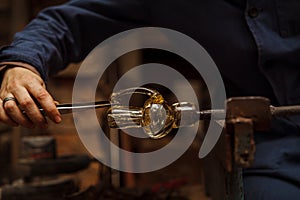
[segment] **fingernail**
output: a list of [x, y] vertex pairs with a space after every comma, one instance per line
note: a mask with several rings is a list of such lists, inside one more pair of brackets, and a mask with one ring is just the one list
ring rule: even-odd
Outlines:
[[58, 123], [62, 122], [61, 121], [61, 118], [58, 114], [55, 118], [55, 122]]

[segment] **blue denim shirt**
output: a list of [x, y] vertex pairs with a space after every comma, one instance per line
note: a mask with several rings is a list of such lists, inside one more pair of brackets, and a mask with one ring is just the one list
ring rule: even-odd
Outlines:
[[[0, 61], [21, 61], [33, 65], [41, 74], [44, 79], [62, 69], [69, 63], [80, 61], [99, 43], [109, 37], [122, 31], [141, 26], [154, 26], [170, 28], [181, 32], [191, 37], [200, 43], [209, 53], [218, 67], [224, 79], [228, 96], [238, 96], [258, 95], [270, 98], [273, 105], [285, 105], [300, 104], [300, 1], [292, 0], [211, 0], [207, 1], [193, 0], [188, 1], [178, 0], [165, 0], [161, 1], [143, 0], [74, 0], [64, 5], [46, 9], [21, 32], [16, 34], [12, 45], [1, 48]], [[257, 151], [255, 163], [252, 169], [246, 171], [246, 175], [257, 174], [268, 175], [291, 181], [300, 185], [300, 117], [290, 117], [288, 118], [274, 119], [271, 132], [262, 134], [256, 134]]]

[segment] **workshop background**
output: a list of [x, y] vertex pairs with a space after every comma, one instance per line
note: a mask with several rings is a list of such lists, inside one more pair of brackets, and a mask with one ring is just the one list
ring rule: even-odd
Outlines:
[[[107, 189], [116, 193], [127, 194], [138, 195], [137, 192], [152, 190], [171, 194], [178, 199], [204, 200], [208, 199], [205, 194], [203, 172], [203, 162], [197, 157], [203, 136], [201, 130], [194, 142], [185, 154], [170, 166], [154, 172], [141, 174], [134, 174], [124, 173], [109, 169], [91, 158], [89, 166], [77, 172], [67, 173], [58, 173], [51, 176], [46, 176], [46, 180], [50, 180], [71, 177], [75, 179], [79, 187], [79, 191], [87, 191], [87, 189], [105, 182], [109, 182], [114, 189]], [[68, 115], [63, 115], [63, 119], [62, 123], [58, 125], [54, 124], [49, 121], [50, 126], [47, 130], [37, 129], [32, 130], [21, 128], [12, 128], [1, 124], [0, 137], [0, 183], [3, 187], [9, 185], [24, 185], [37, 181], [45, 180], [45, 175], [33, 177], [27, 172], [22, 173], [20, 169], [20, 163], [26, 163], [27, 160], [42, 160], [49, 159], [51, 161], [61, 158], [66, 155], [77, 156], [89, 154], [81, 142], [77, 134], [71, 113]], [[22, 30], [27, 23], [42, 9], [49, 6], [61, 4], [65, 0], [0, 0], [0, 46], [9, 44], [15, 32]], [[48, 88], [50, 92], [59, 103], [68, 103], [72, 102], [72, 88], [76, 72], [80, 64], [74, 63], [69, 66], [67, 70], [54, 77], [51, 77], [48, 84]], [[122, 147], [140, 152], [156, 149], [168, 143], [172, 139], [168, 137], [158, 140], [145, 139], [137, 141], [124, 134], [119, 134], [119, 138], [115, 139], [122, 143]], [[109, 85], [118, 77], [114, 74], [119, 74], [121, 70], [117, 65], [116, 72], [107, 75], [109, 76], [104, 84]], [[105, 99], [109, 97], [110, 90], [105, 88], [97, 94], [99, 99]], [[134, 60], [124, 58], [121, 62], [134, 64]], [[89, 117], [83, 117], [87, 125], [89, 125]], [[136, 57], [136, 61], [140, 59], [137, 53]], [[197, 80], [194, 85], [198, 85]], [[111, 199], [119, 199], [117, 198], [111, 197]], [[114, 140], [113, 135], [111, 140]]]

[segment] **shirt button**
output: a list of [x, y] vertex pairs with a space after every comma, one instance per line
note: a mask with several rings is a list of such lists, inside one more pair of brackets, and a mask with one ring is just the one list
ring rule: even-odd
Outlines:
[[248, 15], [252, 18], [256, 18], [258, 16], [259, 12], [258, 8], [254, 7], [250, 8], [248, 11]]

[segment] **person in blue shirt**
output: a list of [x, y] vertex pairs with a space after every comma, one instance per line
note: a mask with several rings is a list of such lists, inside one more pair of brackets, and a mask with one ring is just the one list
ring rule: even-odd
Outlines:
[[[277, 0], [222, 0], [200, 1], [164, 0], [159, 2], [147, 0], [74, 0], [65, 4], [45, 9], [22, 31], [16, 34], [12, 43], [1, 48], [0, 55], [2, 82], [0, 93], [0, 103], [5, 102], [4, 106], [0, 106], [0, 122], [14, 126], [20, 125], [29, 128], [39, 127], [46, 128], [48, 123], [38, 109], [35, 100], [44, 108], [47, 116], [56, 123], [61, 123], [61, 118], [54, 101], [44, 85], [48, 77], [65, 68], [69, 63], [82, 61], [92, 49], [102, 41], [115, 34], [134, 28], [148, 26], [162, 27], [172, 29], [184, 33], [199, 42], [211, 56], [218, 67], [224, 80], [228, 97], [235, 96], [263, 96], [269, 98], [273, 105], [291, 105], [300, 103], [300, 3], [292, 0], [281, 1]], [[262, 134], [256, 134], [255, 138], [257, 147], [254, 166], [244, 172], [245, 193], [246, 199], [300, 199], [300, 120], [298, 116], [274, 119], [271, 132]], [[20, 107], [26, 111], [26, 116], [21, 112]], [[17, 101], [11, 101], [13, 97]]]

